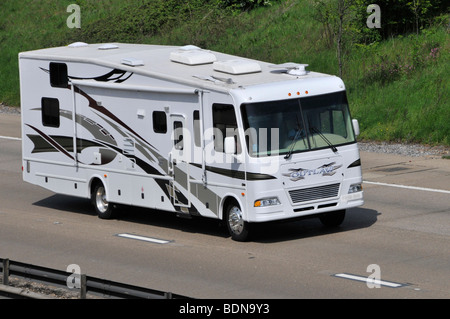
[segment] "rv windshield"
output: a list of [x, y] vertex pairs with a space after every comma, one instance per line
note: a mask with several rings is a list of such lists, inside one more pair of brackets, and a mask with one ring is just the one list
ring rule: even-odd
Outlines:
[[336, 152], [335, 147], [356, 142], [354, 134], [345, 91], [296, 99], [254, 103], [242, 104], [241, 108], [248, 152], [252, 156], [285, 155], [287, 159], [293, 153], [329, 148]]

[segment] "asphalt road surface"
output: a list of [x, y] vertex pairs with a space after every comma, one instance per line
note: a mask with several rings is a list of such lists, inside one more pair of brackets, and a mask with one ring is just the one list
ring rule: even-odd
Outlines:
[[[55, 194], [22, 181], [21, 166], [20, 116], [0, 114], [0, 257], [22, 262], [63, 270], [76, 263], [86, 275], [198, 298], [262, 298], [285, 299], [316, 298], [450, 298], [450, 160], [400, 156], [362, 152], [365, 206], [349, 210], [342, 226], [332, 230], [324, 228], [317, 219], [259, 226], [252, 241], [244, 243], [234, 242], [217, 222], [209, 219], [181, 219], [166, 213], [123, 206], [119, 219], [101, 220], [95, 216], [89, 201]], [[117, 235], [130, 234], [152, 239], [147, 241]], [[365, 279], [380, 275], [381, 282], [368, 283]]]

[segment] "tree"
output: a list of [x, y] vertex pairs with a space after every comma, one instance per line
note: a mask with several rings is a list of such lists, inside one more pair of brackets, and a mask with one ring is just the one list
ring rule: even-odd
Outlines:
[[349, 16], [352, 4], [352, 0], [338, 0], [338, 11], [337, 9], [338, 21], [337, 26], [338, 26], [336, 39], [337, 43], [337, 53], [339, 69], [339, 77], [342, 77], [343, 59], [343, 48], [345, 44], [343, 43], [344, 39], [344, 29], [349, 21]]
[[352, 34], [354, 34], [356, 19], [356, 9], [357, 0], [315, 0], [315, 19], [324, 25], [328, 43], [335, 43], [338, 63], [338, 71], [339, 77], [342, 77], [343, 73], [344, 56], [351, 43], [355, 40]]
[[415, 0], [411, 1], [406, 3], [406, 4], [414, 15], [414, 18], [416, 33], [419, 34], [419, 22], [423, 21], [427, 15], [427, 13], [432, 6], [431, 1], [427, 0]]

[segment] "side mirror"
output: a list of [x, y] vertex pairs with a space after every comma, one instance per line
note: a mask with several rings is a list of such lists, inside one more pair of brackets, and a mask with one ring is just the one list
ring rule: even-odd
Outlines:
[[358, 136], [360, 133], [359, 123], [357, 119], [353, 119], [352, 122], [353, 128], [356, 136]]
[[229, 137], [225, 137], [224, 148], [225, 153], [228, 154], [235, 154], [236, 152], [236, 146], [235, 137], [233, 136]]

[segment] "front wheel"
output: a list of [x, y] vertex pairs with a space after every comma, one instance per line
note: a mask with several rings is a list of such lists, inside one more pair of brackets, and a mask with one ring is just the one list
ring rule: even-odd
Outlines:
[[106, 196], [106, 190], [103, 184], [99, 183], [97, 183], [94, 187], [93, 191], [91, 195], [91, 199], [98, 217], [102, 219], [110, 219], [113, 217], [114, 209], [113, 205], [107, 201]]
[[231, 203], [227, 208], [225, 218], [228, 230], [230, 234], [232, 239], [236, 241], [247, 241], [249, 234], [249, 223], [244, 220], [242, 211], [237, 203]]
[[339, 211], [335, 211], [324, 213], [319, 216], [320, 222], [321, 220], [322, 224], [328, 227], [336, 227], [340, 225], [343, 221], [344, 220], [346, 211], [345, 210], [341, 210]]

